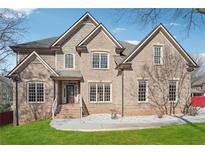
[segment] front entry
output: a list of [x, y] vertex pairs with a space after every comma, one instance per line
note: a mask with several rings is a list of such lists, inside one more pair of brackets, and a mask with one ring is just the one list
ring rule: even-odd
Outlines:
[[76, 102], [77, 92], [77, 88], [78, 90], [77, 86], [78, 87], [76, 83], [68, 83], [64, 82], [66, 83], [62, 86], [62, 104], [65, 104], [70, 103], [68, 104], [76, 103], [75, 100]]
[[75, 88], [73, 84], [68, 84], [70, 85], [66, 85], [66, 103], [74, 103], [75, 101], [75, 97], [74, 92]]

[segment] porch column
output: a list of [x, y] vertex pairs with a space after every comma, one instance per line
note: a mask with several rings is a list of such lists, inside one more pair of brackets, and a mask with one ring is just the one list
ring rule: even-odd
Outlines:
[[59, 89], [58, 87], [59, 83], [58, 85], [59, 81], [57, 80], [55, 80], [55, 98], [57, 102], [58, 105], [58, 91]]

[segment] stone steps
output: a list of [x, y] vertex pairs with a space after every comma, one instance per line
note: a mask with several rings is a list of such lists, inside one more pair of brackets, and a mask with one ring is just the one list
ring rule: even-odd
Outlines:
[[74, 103], [76, 104], [63, 104], [58, 106], [58, 111], [55, 117], [56, 119], [60, 119], [75, 118], [79, 118], [80, 116], [80, 104], [78, 103]]

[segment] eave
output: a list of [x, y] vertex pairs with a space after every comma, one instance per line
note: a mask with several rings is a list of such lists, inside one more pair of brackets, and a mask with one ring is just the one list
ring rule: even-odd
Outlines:
[[59, 47], [48, 47], [50, 48], [44, 47], [22, 47], [14, 46], [10, 46], [10, 47], [13, 51], [13, 52], [17, 53], [18, 52], [29, 52], [27, 51], [23, 51], [25, 50], [29, 50], [34, 51], [32, 50], [38, 51], [36, 50], [41, 51], [49, 50], [54, 52], [57, 51], [61, 51], [61, 48]]

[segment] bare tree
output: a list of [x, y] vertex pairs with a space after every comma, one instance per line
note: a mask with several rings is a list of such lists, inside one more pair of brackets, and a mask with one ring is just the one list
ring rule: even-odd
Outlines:
[[7, 62], [7, 57], [12, 54], [11, 50], [8, 46], [13, 45], [17, 43], [19, 39], [22, 35], [25, 30], [21, 25], [24, 20], [25, 16], [24, 14], [10, 9], [0, 9], [0, 71], [5, 71], [7, 68], [8, 67]]
[[204, 77], [205, 75], [205, 55], [204, 57], [202, 56], [203, 55], [197, 54], [192, 56], [195, 61], [199, 66], [199, 67], [195, 69], [192, 73], [192, 85], [197, 81]]
[[[145, 64], [144, 67], [144, 72], [142, 75], [146, 80], [146, 77], [149, 83], [148, 86], [148, 97], [152, 104], [153, 105], [158, 109], [160, 115], [161, 114], [176, 114], [176, 108], [178, 112], [179, 110], [183, 112], [186, 105], [190, 100], [190, 91], [191, 85], [188, 84], [190, 79], [189, 72], [187, 71], [188, 67], [186, 63], [182, 60], [180, 56], [171, 52], [170, 47], [165, 45], [163, 49], [163, 56], [162, 61], [163, 65], [151, 65]], [[176, 81], [177, 83], [176, 95], [177, 101], [170, 101], [169, 96], [169, 91], [170, 85], [169, 83], [173, 81]]]
[[195, 8], [181, 9], [175, 8], [177, 9], [170, 9], [152, 8], [148, 8], [146, 9], [116, 9], [116, 12], [118, 16], [117, 21], [124, 19], [133, 24], [142, 25], [143, 27], [149, 25], [155, 26], [157, 24], [164, 21], [166, 18], [166, 21], [168, 21], [173, 25], [177, 23], [174, 23], [178, 21], [184, 24], [184, 28], [186, 28], [188, 34], [191, 32], [189, 31], [193, 29], [196, 27], [200, 27], [204, 28], [205, 24], [205, 9], [203, 8]]

